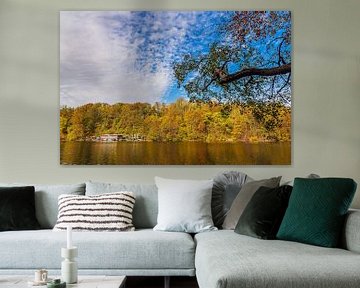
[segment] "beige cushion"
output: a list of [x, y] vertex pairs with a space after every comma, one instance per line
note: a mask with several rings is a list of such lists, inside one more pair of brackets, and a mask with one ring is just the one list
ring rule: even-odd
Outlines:
[[272, 178], [249, 182], [243, 185], [240, 191], [237, 195], [232, 204], [226, 216], [222, 225], [223, 229], [234, 230], [239, 219], [250, 200], [257, 190], [262, 186], [272, 188], [278, 187], [282, 176]]

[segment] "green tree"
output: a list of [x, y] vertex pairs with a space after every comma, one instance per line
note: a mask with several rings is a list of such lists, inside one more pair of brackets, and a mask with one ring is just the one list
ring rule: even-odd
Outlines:
[[243, 11], [235, 13], [233, 18], [225, 27], [221, 27], [222, 31], [231, 41], [225, 44], [213, 42], [207, 54], [197, 55], [186, 54], [181, 62], [174, 63], [173, 70], [179, 86], [184, 87], [191, 101], [208, 101], [215, 99], [223, 103], [237, 103], [251, 101], [280, 101], [286, 104], [290, 104], [291, 76], [291, 15], [289, 11]]

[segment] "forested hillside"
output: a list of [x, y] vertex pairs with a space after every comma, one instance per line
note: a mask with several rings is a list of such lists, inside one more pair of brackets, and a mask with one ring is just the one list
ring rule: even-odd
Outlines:
[[119, 103], [111, 105], [100, 103], [83, 105], [76, 108], [62, 107], [60, 111], [60, 136], [62, 141], [78, 141], [87, 140], [105, 134], [112, 133], [128, 135], [139, 135], [144, 141], [170, 141], [174, 142], [183, 141], [221, 142], [256, 142], [279, 141], [290, 141], [291, 121], [291, 108], [279, 103], [267, 103], [229, 104], [209, 102], [189, 102], [183, 99], [178, 99], [175, 103], [167, 104], [157, 103], [153, 105], [146, 103]]

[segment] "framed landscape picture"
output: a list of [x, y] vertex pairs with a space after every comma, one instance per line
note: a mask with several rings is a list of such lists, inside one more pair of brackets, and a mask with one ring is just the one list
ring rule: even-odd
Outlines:
[[291, 164], [291, 113], [292, 109], [291, 76], [291, 11], [60, 11], [60, 164], [65, 165], [285, 165]]

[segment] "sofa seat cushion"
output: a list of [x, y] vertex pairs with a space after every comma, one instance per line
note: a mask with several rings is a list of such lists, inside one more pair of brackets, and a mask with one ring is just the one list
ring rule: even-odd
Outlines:
[[[133, 269], [194, 269], [194, 261], [195, 245], [191, 236], [185, 233], [171, 232], [161, 232], [150, 229], [145, 229], [131, 232], [73, 232], [73, 244], [78, 247], [78, 257], [77, 259], [79, 270], [86, 269], [116, 269], [120, 270]], [[29, 231], [2, 232], [0, 238], [0, 269], [39, 269], [39, 267], [49, 269], [60, 269], [62, 259], [60, 254], [61, 252], [61, 247], [66, 247], [66, 232], [60, 232], [49, 230], [33, 230]]]
[[341, 249], [319, 247], [300, 243], [277, 240], [263, 240], [237, 234], [230, 230], [213, 231], [195, 235], [196, 249], [195, 265], [197, 278], [200, 288], [235, 288], [242, 287], [261, 288], [265, 287], [284, 288], [325, 287], [329, 288], [348, 287], [357, 287], [360, 282], [360, 254]]

